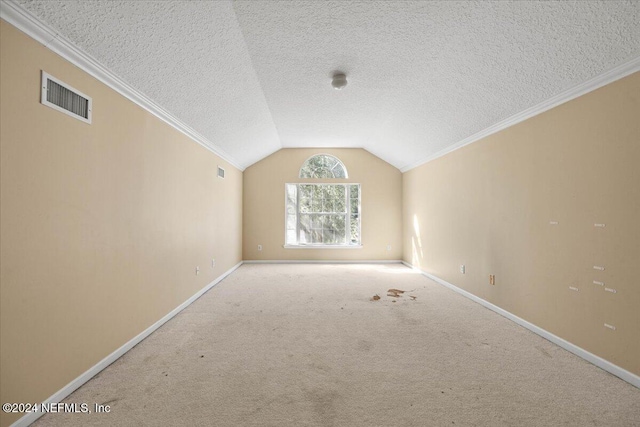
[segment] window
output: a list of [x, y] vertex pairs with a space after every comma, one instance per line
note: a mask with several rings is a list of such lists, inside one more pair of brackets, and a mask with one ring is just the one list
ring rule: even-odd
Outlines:
[[[286, 184], [286, 208], [285, 247], [315, 247], [319, 246], [360, 247], [361, 243], [360, 232], [361, 227], [360, 212], [360, 184], [298, 183], [300, 184]], [[348, 174], [344, 164], [336, 157], [326, 154], [319, 154], [311, 157], [304, 162], [299, 173], [300, 178], [324, 179], [329, 178], [347, 178]]]
[[286, 184], [286, 246], [328, 246], [359, 247], [361, 243], [360, 234], [360, 184], [321, 184], [301, 183], [299, 184]]
[[302, 178], [348, 178], [347, 170], [344, 165], [340, 160], [333, 156], [325, 154], [318, 154], [320, 155], [315, 155], [305, 161], [300, 170], [299, 177]]

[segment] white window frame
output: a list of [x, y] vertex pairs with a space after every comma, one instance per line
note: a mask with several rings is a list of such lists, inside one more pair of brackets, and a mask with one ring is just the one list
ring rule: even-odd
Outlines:
[[[358, 249], [363, 247], [362, 242], [362, 211], [361, 207], [362, 201], [362, 188], [360, 183], [324, 183], [302, 182], [296, 183], [285, 183], [284, 200], [285, 204], [284, 221], [284, 238], [285, 243], [283, 247], [289, 249]], [[345, 224], [347, 234], [346, 241], [350, 242], [350, 235], [351, 231], [350, 226], [351, 214], [349, 209], [350, 205], [350, 186], [357, 185], [359, 189], [358, 206], [358, 213], [360, 232], [359, 244], [350, 244], [348, 243], [340, 245], [331, 244], [331, 245], [317, 243], [287, 244], [287, 203], [288, 205], [287, 188], [288, 185], [296, 185], [296, 234], [298, 242], [300, 238], [300, 217], [299, 206], [300, 198], [299, 185], [315, 185], [320, 186], [325, 185], [340, 185], [345, 186], [345, 198], [347, 209], [346, 216], [348, 220]]]

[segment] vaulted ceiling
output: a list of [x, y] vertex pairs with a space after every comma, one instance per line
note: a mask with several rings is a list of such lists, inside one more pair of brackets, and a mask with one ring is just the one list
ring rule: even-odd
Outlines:
[[[568, 1], [564, 2], [472, 1], [37, 1], [19, 0], [14, 2], [52, 28], [133, 87], [199, 133], [242, 169], [283, 147], [363, 147], [402, 170], [512, 116], [640, 56], [640, 1]], [[336, 70], [345, 71], [349, 82], [345, 90], [335, 91], [329, 81]]]

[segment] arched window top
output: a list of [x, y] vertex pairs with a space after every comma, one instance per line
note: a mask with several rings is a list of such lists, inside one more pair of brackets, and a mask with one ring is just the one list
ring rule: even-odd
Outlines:
[[319, 154], [311, 157], [305, 161], [300, 170], [299, 177], [302, 178], [348, 178], [347, 170], [343, 163], [337, 158], [331, 155], [325, 154]]

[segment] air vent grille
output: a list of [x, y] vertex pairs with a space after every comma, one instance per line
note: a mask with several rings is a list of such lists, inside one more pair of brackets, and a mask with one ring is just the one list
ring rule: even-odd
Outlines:
[[224, 179], [225, 177], [225, 171], [222, 167], [218, 166], [218, 177]]
[[91, 117], [92, 99], [59, 80], [42, 71], [42, 92], [41, 103], [85, 122], [91, 123]]

